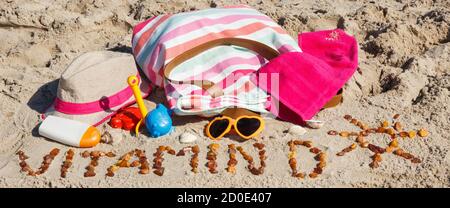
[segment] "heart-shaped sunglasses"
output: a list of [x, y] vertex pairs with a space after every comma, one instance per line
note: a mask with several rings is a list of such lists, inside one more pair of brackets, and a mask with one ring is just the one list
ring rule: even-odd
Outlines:
[[210, 121], [206, 127], [205, 132], [208, 137], [214, 140], [218, 140], [220, 139], [232, 130], [242, 138], [247, 140], [253, 138], [257, 136], [261, 133], [264, 128], [265, 123], [263, 119], [257, 114], [252, 112], [245, 109], [237, 108], [231, 108], [225, 110], [222, 114], [222, 116], [217, 117]]

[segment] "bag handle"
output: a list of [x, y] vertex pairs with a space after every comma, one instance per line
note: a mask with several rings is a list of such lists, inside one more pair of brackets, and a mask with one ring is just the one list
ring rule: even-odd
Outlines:
[[214, 83], [210, 81], [206, 80], [174, 80], [169, 78], [170, 73], [179, 65], [189, 59], [207, 50], [218, 46], [227, 45], [234, 45], [242, 47], [250, 50], [255, 52], [259, 54], [268, 60], [270, 60], [278, 56], [279, 52], [271, 47], [259, 42], [253, 40], [238, 38], [221, 38], [201, 44], [193, 48], [188, 50], [172, 59], [164, 68], [164, 77], [170, 82], [182, 84], [190, 84], [195, 85], [200, 87], [209, 93], [213, 98], [223, 95], [223, 90]]

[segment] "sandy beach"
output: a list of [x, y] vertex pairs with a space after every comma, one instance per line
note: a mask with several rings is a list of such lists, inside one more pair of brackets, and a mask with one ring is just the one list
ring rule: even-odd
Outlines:
[[[316, 1], [296, 0], [216, 0], [210, 1], [152, 0], [4, 0], [0, 7], [0, 187], [359, 187], [450, 187], [450, 0], [320, 0]], [[339, 28], [355, 36], [359, 44], [359, 68], [344, 88], [344, 102], [338, 107], [321, 111], [315, 118], [326, 123], [321, 129], [307, 129], [307, 133], [300, 136], [289, 133], [290, 123], [268, 118], [262, 135], [255, 140], [240, 141], [233, 136], [226, 137], [219, 141], [218, 174], [211, 174], [205, 166], [207, 146], [213, 142], [202, 133], [208, 120], [198, 117], [174, 117], [175, 132], [157, 139], [152, 139], [145, 135], [134, 137], [129, 132], [112, 128], [106, 123], [98, 127], [104, 135], [109, 135], [115, 140], [113, 144], [100, 144], [91, 150], [113, 151], [118, 156], [100, 158], [95, 177], [84, 177], [85, 168], [89, 163], [89, 159], [79, 156], [85, 149], [72, 148], [39, 136], [36, 127], [40, 120], [39, 116], [54, 100], [60, 75], [72, 60], [85, 52], [104, 50], [131, 53], [131, 38], [133, 26], [150, 17], [165, 13], [177, 13], [236, 4], [247, 4], [274, 19], [296, 39], [299, 32]], [[370, 168], [372, 152], [366, 148], [358, 147], [342, 156], [337, 156], [338, 152], [354, 143], [354, 138], [329, 135], [328, 131], [361, 131], [342, 117], [348, 114], [376, 129], [384, 119], [392, 125], [394, 115], [399, 113], [403, 129], [416, 131], [424, 127], [429, 133], [428, 137], [398, 138], [399, 147], [420, 159], [419, 164], [390, 153], [383, 154], [378, 168]], [[179, 143], [178, 136], [184, 132], [188, 132], [200, 137], [194, 144], [200, 146], [199, 163], [199, 173], [192, 173], [189, 164], [190, 154], [180, 157], [164, 154], [165, 173], [162, 177], [153, 173], [140, 175], [137, 168], [122, 168], [112, 177], [105, 176], [108, 167], [115, 163], [121, 155], [137, 148], [144, 150], [151, 164], [153, 154], [160, 144], [169, 146], [177, 151], [188, 145]], [[318, 177], [299, 179], [291, 176], [292, 171], [288, 163], [289, 141], [297, 139], [310, 141], [327, 155], [327, 165]], [[252, 146], [256, 142], [264, 143], [267, 158], [265, 172], [260, 175], [253, 175], [247, 168], [247, 162], [238, 154], [237, 174], [230, 174], [225, 169], [229, 160], [227, 144], [241, 146], [258, 161], [258, 151]], [[61, 149], [46, 173], [38, 176], [29, 176], [21, 170], [16, 152], [21, 150], [31, 157], [26, 161], [36, 170], [42, 162], [42, 158], [54, 148]], [[316, 164], [313, 154], [303, 147], [298, 147], [297, 158], [299, 171], [310, 173]], [[71, 148], [76, 152], [66, 178], [59, 177], [65, 152]], [[386, 148], [391, 138], [387, 134], [372, 134], [367, 137], [368, 142]], [[157, 89], [144, 101], [150, 109], [165, 99], [162, 89]]]

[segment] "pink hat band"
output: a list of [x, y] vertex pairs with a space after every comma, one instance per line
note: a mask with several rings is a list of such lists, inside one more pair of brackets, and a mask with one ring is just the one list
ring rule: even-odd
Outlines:
[[[79, 115], [95, 113], [109, 110], [117, 106], [121, 105], [130, 99], [134, 95], [130, 87], [127, 87], [122, 90], [110, 96], [101, 98], [101, 99], [92, 102], [80, 103], [68, 102], [64, 101], [57, 97], [56, 98], [54, 104], [54, 108], [55, 110], [65, 114], [75, 115]], [[140, 78], [139, 75], [136, 76]]]

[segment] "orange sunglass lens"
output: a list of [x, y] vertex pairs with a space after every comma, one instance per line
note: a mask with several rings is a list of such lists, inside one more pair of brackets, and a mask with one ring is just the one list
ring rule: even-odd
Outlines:
[[247, 137], [252, 135], [257, 132], [260, 128], [261, 126], [261, 122], [259, 119], [255, 118], [242, 118], [238, 120], [236, 126], [237, 130], [243, 135]]
[[227, 119], [218, 119], [213, 121], [212, 121], [211, 125], [210, 125], [208, 130], [210, 135], [214, 138], [216, 138], [223, 134], [224, 132], [230, 124], [230, 121]]

